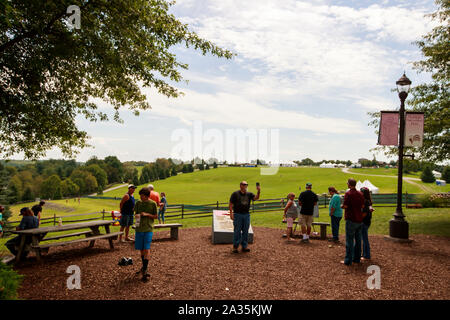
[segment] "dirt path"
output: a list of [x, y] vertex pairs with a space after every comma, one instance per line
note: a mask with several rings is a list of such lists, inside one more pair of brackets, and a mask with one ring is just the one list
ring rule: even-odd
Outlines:
[[[433, 193], [434, 191], [433, 189], [423, 185], [416, 182], [414, 181], [421, 181], [421, 179], [417, 178], [407, 177], [403, 177], [404, 181], [413, 185], [417, 186], [427, 193]], [[357, 173], [349, 170], [349, 168], [342, 168], [341, 171], [347, 174], [361, 175], [366, 176], [385, 177], [394, 178], [398, 178], [397, 176], [385, 175], [368, 174], [362, 173]]]
[[[108, 299], [185, 299], [189, 300], [208, 299], [371, 299], [450, 299], [450, 238], [420, 235], [412, 235], [413, 243], [402, 244], [384, 240], [382, 236], [370, 236], [372, 256], [372, 261], [348, 267], [339, 263], [345, 256], [345, 245], [331, 245], [328, 241], [313, 240], [308, 244], [288, 243], [281, 236], [285, 230], [258, 227], [254, 228], [254, 243], [250, 245], [251, 253], [231, 254], [231, 245], [211, 245], [211, 227], [180, 230], [180, 241], [166, 241], [169, 231], [155, 234], [151, 249], [151, 258], [149, 266], [151, 277], [149, 283], [142, 283], [135, 273], [141, 267], [140, 256], [130, 243], [117, 244], [115, 251], [109, 251], [108, 241], [97, 241], [94, 248], [87, 249], [85, 244], [76, 244], [66, 247], [52, 248], [42, 264], [37, 265], [34, 256], [15, 268], [25, 276], [18, 295], [22, 299], [83, 299], [87, 300]], [[379, 266], [381, 271], [381, 290], [371, 290], [367, 289], [367, 269], [369, 265]], [[81, 290], [69, 290], [66, 285], [69, 275], [65, 272], [70, 265], [78, 265], [81, 270]], [[119, 257], [133, 257], [134, 265], [122, 268], [117, 265]]]

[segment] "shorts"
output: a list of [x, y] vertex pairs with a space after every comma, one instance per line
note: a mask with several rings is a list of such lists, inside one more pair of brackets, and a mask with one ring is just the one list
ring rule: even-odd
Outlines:
[[292, 228], [294, 223], [294, 220], [297, 218], [290, 217], [286, 217], [287, 226], [288, 228]]
[[152, 238], [153, 232], [136, 232], [135, 235], [135, 249], [138, 250], [146, 250], [150, 249]]
[[313, 219], [313, 215], [307, 215], [301, 214], [300, 217], [299, 221], [302, 226], [306, 226], [311, 227], [312, 225]]
[[133, 225], [134, 223], [133, 218], [135, 217], [132, 215], [126, 215], [122, 214], [120, 220], [120, 226], [124, 227], [128, 227]]

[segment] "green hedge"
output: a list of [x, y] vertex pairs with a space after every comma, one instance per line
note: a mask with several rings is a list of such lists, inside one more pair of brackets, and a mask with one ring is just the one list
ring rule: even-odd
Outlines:
[[23, 275], [20, 275], [9, 266], [5, 265], [5, 264], [0, 262], [0, 300], [6, 300], [17, 299], [17, 290], [19, 287], [22, 280]]

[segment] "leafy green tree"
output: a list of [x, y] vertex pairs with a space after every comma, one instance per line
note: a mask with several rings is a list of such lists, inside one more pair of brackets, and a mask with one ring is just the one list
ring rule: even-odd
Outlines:
[[9, 185], [8, 187], [10, 192], [11, 198], [10, 198], [12, 203], [18, 202], [22, 199], [23, 193], [23, 186], [21, 181], [18, 175], [16, 173], [10, 180]]
[[450, 167], [448, 166], [447, 166], [443, 169], [442, 174], [441, 180], [442, 179], [446, 181], [446, 183], [450, 183]]
[[[77, 149], [87, 146], [88, 134], [77, 127], [74, 119], [80, 115], [91, 121], [105, 121], [109, 119], [108, 115], [99, 111], [91, 98], [103, 99], [114, 107], [114, 120], [121, 121], [119, 110], [126, 106], [138, 116], [140, 110], [146, 110], [151, 107], [141, 87], [154, 87], [159, 93], [168, 97], [178, 97], [181, 93], [172, 83], [184, 80], [179, 69], [187, 69], [188, 65], [177, 60], [172, 48], [181, 45], [199, 50], [203, 55], [209, 53], [218, 57], [232, 58], [232, 53], [216, 46], [209, 41], [202, 39], [185, 24], [176, 19], [169, 11], [174, 2], [163, 0], [47, 0], [43, 1], [2, 1], [0, 25], [0, 132], [1, 154], [5, 157], [22, 151], [29, 158], [45, 155], [46, 150], [57, 147], [67, 156], [76, 153]], [[78, 30], [66, 21], [73, 13], [66, 10], [71, 4], [80, 7], [81, 25]]]
[[43, 181], [41, 189], [42, 191], [42, 197], [46, 199], [59, 199], [62, 197], [61, 186], [61, 180], [58, 175], [54, 174]]
[[99, 188], [99, 186], [96, 179], [93, 175], [89, 173], [86, 178], [85, 181], [85, 192], [88, 193], [98, 192]]
[[92, 164], [86, 167], [85, 166], [85, 170], [89, 171], [96, 179], [98, 186], [99, 189], [103, 190], [106, 186], [108, 182], [107, 175], [105, 171], [97, 164]]
[[116, 156], [109, 156], [104, 159], [104, 161], [106, 165], [106, 170], [108, 178], [108, 183], [122, 182], [124, 171], [123, 165], [120, 161]]
[[31, 186], [26, 186], [22, 197], [22, 201], [28, 201], [33, 200], [35, 199], [35, 195], [33, 191]]
[[[213, 166], [214, 169], [218, 167], [218, 166], [216, 162], [215, 163], [214, 161]], [[259, 160], [258, 159], [258, 161], [259, 161]]]
[[61, 182], [61, 191], [63, 196], [65, 197], [70, 196], [74, 196], [79, 194], [79, 190], [80, 190], [79, 186], [75, 183], [69, 178], [67, 178]]
[[[431, 32], [422, 37], [422, 39], [416, 42], [422, 53], [424, 59], [420, 61], [414, 62], [413, 67], [420, 72], [430, 72], [432, 80], [428, 83], [419, 84], [412, 87], [407, 102], [413, 111], [424, 112], [424, 133], [423, 146], [419, 148], [406, 148], [404, 153], [417, 152], [420, 158], [428, 161], [439, 162], [444, 161], [450, 158], [450, 96], [449, 92], [450, 82], [450, 34], [449, 30], [450, 10], [450, 2], [447, 0], [434, 0], [439, 8], [430, 16], [439, 23]], [[373, 119], [369, 124], [374, 126], [378, 131], [380, 113], [369, 113]], [[375, 149], [382, 150], [388, 155], [395, 155], [398, 149], [394, 147], [386, 147], [380, 146]]]
[[176, 175], [178, 174], [176, 169], [174, 166], [171, 170], [171, 176], [178, 176]]
[[422, 172], [421, 177], [422, 182], [428, 183], [432, 183], [436, 180], [432, 172], [432, 170], [430, 166], [426, 166]]

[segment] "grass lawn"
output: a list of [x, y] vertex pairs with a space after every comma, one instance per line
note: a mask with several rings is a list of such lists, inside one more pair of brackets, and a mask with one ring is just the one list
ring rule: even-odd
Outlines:
[[[397, 185], [396, 177], [378, 177], [347, 174], [336, 168], [314, 168], [308, 167], [288, 168], [284, 167], [279, 169], [278, 173], [274, 175], [260, 175], [260, 168], [229, 167], [213, 169], [178, 175], [164, 180], [152, 182], [158, 192], [165, 191], [169, 204], [203, 204], [219, 202], [227, 202], [231, 193], [239, 188], [239, 182], [246, 179], [249, 184], [249, 191], [255, 192], [255, 182], [261, 182], [262, 198], [275, 198], [284, 197], [290, 192], [299, 193], [299, 186], [303, 191], [306, 183], [311, 182], [316, 193], [326, 193], [329, 186], [334, 186], [339, 190], [345, 190], [347, 178], [353, 177], [361, 181], [368, 179], [379, 188], [380, 193], [395, 193]], [[404, 192], [413, 193], [424, 193], [419, 186], [404, 182]], [[121, 188], [102, 194], [106, 197], [122, 197], [127, 188]], [[419, 180], [417, 184], [423, 184]], [[139, 188], [147, 185], [140, 185]]]

